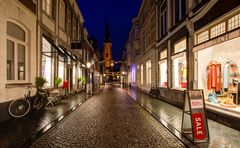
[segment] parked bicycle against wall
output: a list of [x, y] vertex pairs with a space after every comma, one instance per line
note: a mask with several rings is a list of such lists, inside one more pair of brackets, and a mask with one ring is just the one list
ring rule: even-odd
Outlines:
[[[30, 112], [30, 110], [35, 110], [40, 111], [38, 110], [43, 110], [47, 103], [48, 102], [47, 97], [48, 96], [46, 91], [43, 90], [32, 86], [27, 86], [27, 94], [24, 95], [24, 98], [17, 99], [12, 101], [9, 106], [8, 109], [9, 114], [13, 117], [19, 118], [24, 116]], [[35, 92], [35, 94], [33, 95], [31, 94]]]

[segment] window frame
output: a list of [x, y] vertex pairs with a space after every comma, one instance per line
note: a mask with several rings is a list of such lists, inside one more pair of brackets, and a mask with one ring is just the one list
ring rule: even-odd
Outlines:
[[[7, 20], [6, 22], [14, 23], [13, 24], [18, 26], [18, 27], [24, 31], [25, 35], [25, 41], [23, 41], [19, 39], [7, 34], [7, 31], [6, 34], [6, 38], [5, 42], [6, 48], [6, 67], [7, 65], [7, 40], [9, 40], [13, 42], [14, 44], [14, 55], [13, 53], [14, 59], [14, 74], [14, 79], [12, 80], [8, 80], [7, 77], [7, 66], [6, 69], [6, 79], [7, 83], [27, 83], [28, 81], [28, 57], [28, 44], [27, 46], [28, 36], [27, 31], [25, 27], [19, 23], [12, 20]], [[25, 60], [24, 58], [25, 66], [25, 79], [23, 80], [18, 80], [18, 48], [18, 44], [23, 45], [25, 48]], [[6, 31], [8, 26], [6, 23], [6, 24]]]
[[152, 68], [151, 60], [148, 60], [146, 63], [146, 83], [147, 85], [151, 85], [151, 66]]

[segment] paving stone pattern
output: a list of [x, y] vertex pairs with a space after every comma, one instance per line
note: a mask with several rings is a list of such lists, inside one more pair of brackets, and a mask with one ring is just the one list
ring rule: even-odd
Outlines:
[[90, 99], [83, 104], [65, 119], [30, 146], [43, 148], [48, 147], [102, 147], [106, 148], [111, 147], [150, 147], [157, 148], [155, 147], [167, 148], [171, 147], [175, 148], [180, 147], [185, 147], [183, 143], [182, 143], [160, 124], [148, 113], [133, 101], [122, 89], [110, 86], [108, 86], [103, 89], [102, 93]]

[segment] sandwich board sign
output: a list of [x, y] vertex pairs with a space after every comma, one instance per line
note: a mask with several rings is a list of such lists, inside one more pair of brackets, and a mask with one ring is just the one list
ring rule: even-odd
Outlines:
[[186, 90], [185, 93], [184, 106], [183, 110], [182, 125], [182, 134], [186, 135], [189, 138], [194, 142], [205, 142], [209, 141], [210, 137], [209, 135], [208, 124], [206, 115], [205, 104], [204, 99], [203, 90]]

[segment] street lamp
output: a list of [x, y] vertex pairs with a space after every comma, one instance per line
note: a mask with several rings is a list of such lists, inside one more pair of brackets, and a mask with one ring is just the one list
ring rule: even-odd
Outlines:
[[91, 63], [89, 61], [87, 64], [87, 65], [88, 70], [91, 66]]
[[91, 64], [89, 61], [87, 64], [88, 73], [87, 71], [88, 74], [87, 79], [88, 77], [87, 84], [87, 93], [90, 93], [91, 91], [90, 85], [91, 81], [90, 83], [91, 79], [90, 81], [91, 77], [90, 71], [91, 65]]
[[124, 79], [126, 72], [124, 71], [122, 71], [123, 83], [123, 89], [124, 87]]

